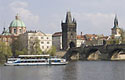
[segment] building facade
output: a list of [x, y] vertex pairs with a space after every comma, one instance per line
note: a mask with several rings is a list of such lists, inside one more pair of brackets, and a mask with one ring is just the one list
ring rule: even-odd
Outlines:
[[75, 47], [76, 45], [76, 37], [77, 33], [76, 30], [77, 26], [76, 28], [77, 24], [75, 20], [76, 19], [72, 19], [71, 14], [71, 12], [67, 12], [66, 17], [66, 19], [64, 23], [63, 21], [61, 25], [62, 27], [62, 49], [65, 50], [66, 50], [71, 47]]
[[34, 45], [35, 45], [37, 39], [39, 41], [40, 47], [43, 52], [48, 51], [52, 46], [52, 35], [50, 34], [44, 34], [43, 32], [29, 31], [25, 32], [27, 33], [22, 34], [19, 36], [19, 40], [23, 43], [22, 46], [22, 47], [27, 49], [28, 50], [28, 54], [30, 54]]
[[62, 50], [62, 32], [57, 32], [53, 34], [52, 37], [52, 45], [55, 46], [57, 51]]
[[80, 47], [81, 45], [85, 43], [85, 39], [83, 34], [82, 36], [82, 32], [81, 35], [77, 35], [77, 42], [76, 47]]

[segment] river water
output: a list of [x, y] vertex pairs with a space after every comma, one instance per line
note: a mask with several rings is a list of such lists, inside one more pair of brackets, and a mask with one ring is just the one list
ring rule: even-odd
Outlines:
[[125, 80], [125, 61], [73, 61], [66, 65], [56, 66], [0, 66], [0, 80]]

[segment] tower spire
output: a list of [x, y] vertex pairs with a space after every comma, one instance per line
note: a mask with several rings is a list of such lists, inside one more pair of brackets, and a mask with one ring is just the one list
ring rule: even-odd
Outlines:
[[117, 15], [115, 15], [114, 24], [114, 28], [118, 27], [118, 20]]
[[19, 14], [17, 13], [15, 17], [17, 21], [19, 18]]
[[71, 12], [69, 10], [66, 15], [66, 23], [72, 23], [72, 21]]

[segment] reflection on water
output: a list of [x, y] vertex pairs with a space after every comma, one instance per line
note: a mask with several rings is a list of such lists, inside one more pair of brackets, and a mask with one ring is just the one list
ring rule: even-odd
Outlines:
[[1, 66], [0, 69], [0, 80], [125, 80], [125, 65], [125, 61], [73, 61], [68, 64], [69, 65], [57, 66]]

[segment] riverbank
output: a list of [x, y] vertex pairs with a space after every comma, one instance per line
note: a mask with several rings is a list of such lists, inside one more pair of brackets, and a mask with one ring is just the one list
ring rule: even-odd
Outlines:
[[0, 61], [0, 66], [4, 65], [5, 61]]

